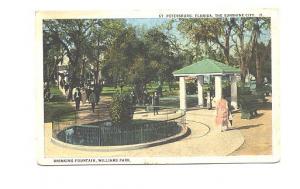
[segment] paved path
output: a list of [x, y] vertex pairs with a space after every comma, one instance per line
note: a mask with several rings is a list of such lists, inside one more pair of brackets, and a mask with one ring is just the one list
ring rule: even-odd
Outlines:
[[[186, 118], [187, 120], [187, 125], [191, 130], [191, 134], [187, 137], [181, 140], [172, 143], [141, 149], [125, 151], [107, 152], [86, 151], [62, 147], [54, 144], [51, 141], [51, 124], [45, 124], [45, 156], [48, 157], [119, 157], [180, 157], [213, 156], [224, 156], [230, 154], [240, 147], [244, 142], [244, 138], [239, 130], [232, 130], [225, 132], [221, 132], [213, 126], [214, 111], [204, 110], [192, 110], [187, 112]], [[149, 118], [154, 115], [148, 114]], [[90, 115], [88, 114], [80, 116], [88, 116]]]
[[234, 118], [234, 122], [233, 124], [235, 129], [240, 130], [243, 135], [245, 139], [244, 143], [238, 150], [230, 155], [271, 155], [272, 153], [272, 98], [268, 96], [268, 102], [265, 103], [263, 107], [258, 110], [259, 115], [257, 118], [248, 120], [246, 119], [240, 119], [240, 113], [236, 113]]
[[[105, 96], [106, 97], [101, 97], [101, 99], [98, 105], [96, 105], [95, 110], [95, 112], [92, 112], [91, 104], [89, 103], [82, 104], [81, 102], [80, 110], [78, 113], [78, 119], [77, 119], [79, 124], [85, 124], [98, 121], [105, 120], [109, 119], [109, 110], [108, 110], [111, 99], [111, 97]], [[76, 107], [74, 102], [71, 102], [72, 106]]]

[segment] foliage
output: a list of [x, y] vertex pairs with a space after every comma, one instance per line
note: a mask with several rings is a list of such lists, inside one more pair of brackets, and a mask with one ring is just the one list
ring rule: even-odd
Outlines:
[[271, 71], [270, 66], [266, 67], [264, 63], [266, 62], [270, 62], [270, 52], [268, 49], [271, 39], [262, 39], [261, 36], [270, 36], [270, 18], [216, 18], [210, 19], [182, 19], [178, 21], [177, 27], [180, 32], [193, 44], [188, 47], [193, 49], [194, 59], [207, 57], [221, 61], [231, 65], [237, 65], [242, 70], [242, 77], [243, 79], [248, 72], [256, 76], [258, 85], [261, 83], [263, 75], [270, 75]]
[[[182, 19], [178, 26], [179, 31], [187, 35], [196, 46], [196, 57], [198, 58], [201, 53], [212, 58], [216, 58], [218, 59], [223, 58], [221, 61], [229, 63], [229, 57], [230, 47], [229, 43], [232, 30], [233, 26], [233, 19], [231, 18], [217, 19], [219, 18], [206, 18], [202, 19]], [[220, 51], [223, 53], [224, 57], [215, 57], [219, 55]], [[204, 48], [200, 50], [200, 44], [204, 42]], [[215, 49], [211, 47], [216, 44], [219, 48]]]
[[167, 82], [170, 92], [175, 81], [172, 72], [184, 66], [189, 65], [196, 60], [208, 57], [238, 67], [242, 70], [242, 79], [248, 72], [256, 76], [258, 85], [265, 76], [271, 79], [271, 53], [270, 18], [200, 18], [202, 19], [183, 19], [171, 20], [158, 27], [144, 28], [128, 25], [124, 19], [74, 19], [44, 20], [43, 24], [44, 66], [44, 81], [48, 84], [57, 80], [58, 67], [63, 64], [67, 64], [70, 89], [82, 85], [92, 78], [96, 88], [100, 88], [101, 80], [118, 87], [127, 86], [139, 97], [152, 81], [163, 85]]
[[[52, 49], [57, 52], [51, 56], [54, 57], [58, 57], [56, 54], [60, 53], [62, 58], [68, 57], [68, 79], [70, 83], [70, 90], [84, 84], [86, 81], [87, 72], [93, 74], [95, 79], [95, 84], [97, 85], [99, 81], [100, 63], [101, 55], [108, 47], [116, 34], [114, 33], [122, 24], [122, 20], [115, 21], [111, 20], [78, 19], [68, 19], [64, 20], [44, 20], [43, 27], [44, 36], [49, 36], [44, 38], [44, 51], [49, 56]], [[45, 56], [44, 58], [44, 62], [49, 62]], [[56, 51], [54, 47], [58, 47]], [[70, 94], [69, 99], [71, 96], [71, 92]]]
[[70, 120], [74, 119], [75, 114], [67, 112], [74, 112], [74, 109], [71, 104], [66, 101], [66, 99], [61, 92], [62, 91], [59, 91], [57, 87], [50, 87], [50, 92], [56, 97], [56, 101], [54, 102], [44, 102], [44, 121], [45, 123], [50, 122], [58, 118], [62, 118], [60, 115], [65, 114], [66, 116], [62, 117], [65, 119]]
[[133, 111], [133, 105], [132, 105], [128, 94], [122, 94], [118, 93], [113, 96], [112, 102], [109, 110], [110, 116], [114, 125], [118, 125], [128, 123], [131, 119], [132, 121]]
[[243, 83], [239, 83], [238, 90], [238, 94], [239, 96], [243, 95], [247, 95], [251, 94], [250, 87], [248, 86], [244, 86], [244, 84]]
[[194, 82], [187, 82], [186, 85], [186, 93], [190, 95], [192, 94], [196, 94], [197, 90], [197, 84]]

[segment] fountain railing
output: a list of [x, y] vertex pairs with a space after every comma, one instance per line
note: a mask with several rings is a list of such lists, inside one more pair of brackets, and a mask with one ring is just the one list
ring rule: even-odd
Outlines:
[[93, 114], [90, 109], [82, 109], [78, 111], [73, 111], [61, 114], [52, 122], [52, 137], [60, 141], [76, 145], [97, 146], [106, 146], [127, 145], [144, 143], [156, 141], [171, 137], [179, 133], [186, 128], [185, 111], [176, 108], [159, 106], [159, 115], [153, 115], [152, 109], [155, 107], [136, 106], [134, 111], [133, 120], [127, 123], [122, 123], [117, 125], [112, 124], [111, 120], [106, 118], [110, 117], [96, 108]]

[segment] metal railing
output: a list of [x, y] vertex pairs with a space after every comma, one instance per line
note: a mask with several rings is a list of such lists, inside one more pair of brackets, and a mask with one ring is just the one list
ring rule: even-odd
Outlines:
[[63, 142], [76, 145], [97, 146], [108, 146], [125, 145], [145, 143], [156, 141], [173, 136], [181, 132], [186, 127], [185, 118], [185, 112], [179, 109], [164, 107], [159, 107], [159, 114], [154, 116], [152, 111], [150, 113], [146, 107], [136, 107], [133, 118], [131, 122], [118, 125], [112, 125], [111, 121], [106, 119], [109, 115], [102, 115], [105, 114], [98, 109], [96, 109], [94, 114], [90, 110], [86, 109], [75, 112], [70, 112], [66, 114], [58, 116], [56, 120], [52, 122], [52, 137]]

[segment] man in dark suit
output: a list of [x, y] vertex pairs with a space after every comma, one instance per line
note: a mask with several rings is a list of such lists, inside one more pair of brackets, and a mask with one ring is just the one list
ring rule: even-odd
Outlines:
[[76, 111], [78, 111], [80, 107], [81, 95], [80, 89], [78, 88], [77, 88], [75, 93], [74, 94], [74, 98], [76, 106]]
[[157, 92], [155, 92], [153, 98], [152, 99], [153, 103], [153, 107], [154, 115], [157, 114], [158, 114], [159, 106], [159, 96]]

